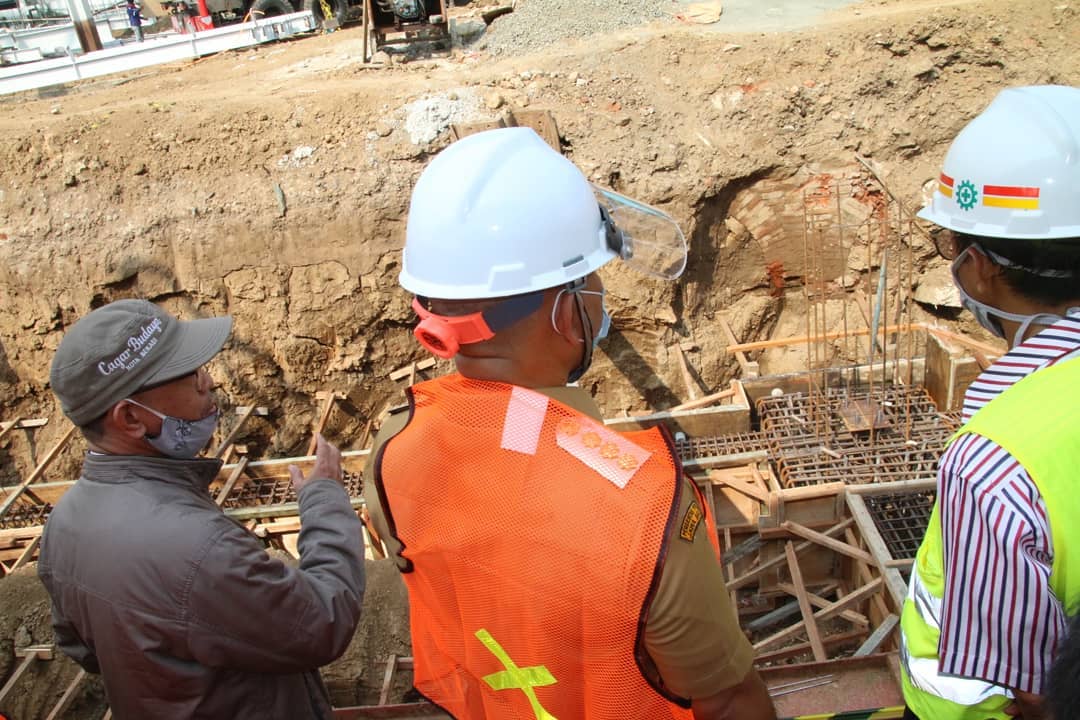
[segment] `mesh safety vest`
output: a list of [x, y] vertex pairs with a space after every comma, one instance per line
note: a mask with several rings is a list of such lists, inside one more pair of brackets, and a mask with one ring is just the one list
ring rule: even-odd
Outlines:
[[[950, 442], [965, 433], [974, 433], [992, 440], [1019, 462], [1033, 479], [1047, 507], [1053, 552], [1050, 586], [1064, 608], [1072, 608], [1080, 597], [1080, 508], [1077, 470], [1080, 466], [1080, 425], [1075, 412], [1080, 403], [1080, 358], [1039, 370], [1019, 381], [978, 411], [958, 432]], [[944, 568], [941, 524], [936, 503], [926, 534], [918, 552], [901, 618], [902, 639], [901, 654], [905, 702], [922, 720], [1009, 720], [1003, 709], [1010, 703], [1001, 686], [976, 679], [938, 674], [938, 653], [944, 591]]]
[[658, 430], [621, 434], [535, 391], [509, 385], [474, 381], [455, 374], [413, 386], [409, 395], [411, 416], [405, 428], [383, 445], [375, 461], [375, 482], [390, 531], [403, 544], [404, 578], [409, 592], [415, 687], [457, 718], [558, 719], [562, 720], [691, 718], [688, 704], [650, 685], [643, 674], [645, 620], [666, 554], [667, 528], [678, 521], [681, 468], [666, 435]]

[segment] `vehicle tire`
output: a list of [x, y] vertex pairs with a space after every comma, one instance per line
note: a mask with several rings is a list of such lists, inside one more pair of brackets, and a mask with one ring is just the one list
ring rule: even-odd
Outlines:
[[251, 6], [250, 12], [252, 19], [256, 20], [288, 14], [294, 12], [293, 8], [287, 0], [256, 0]]
[[[340, 26], [344, 24], [348, 18], [348, 6], [346, 0], [327, 0], [334, 14], [334, 18]], [[315, 19], [319, 25], [323, 25], [325, 19], [321, 0], [303, 0], [303, 9], [312, 12]]]

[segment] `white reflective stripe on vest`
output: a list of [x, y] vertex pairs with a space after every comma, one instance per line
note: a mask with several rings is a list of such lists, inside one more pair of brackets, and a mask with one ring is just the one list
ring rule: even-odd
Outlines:
[[[938, 657], [930, 658], [913, 657], [908, 653], [906, 640], [901, 632], [900, 660], [912, 684], [920, 690], [962, 706], [974, 706], [994, 696], [1013, 697], [1012, 693], [1002, 686], [976, 679], [938, 673], [939, 661]], [[940, 633], [941, 628], [940, 621], [943, 603], [941, 598], [935, 597], [919, 576], [916, 562], [912, 567], [908, 596], [921, 620], [929, 627]]]

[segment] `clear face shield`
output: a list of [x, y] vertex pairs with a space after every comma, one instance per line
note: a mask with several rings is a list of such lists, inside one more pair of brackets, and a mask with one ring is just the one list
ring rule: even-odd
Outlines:
[[687, 258], [687, 247], [685, 238], [676, 221], [661, 210], [611, 190], [592, 184], [601, 209], [601, 213], [607, 229], [607, 245], [630, 267], [643, 274], [670, 281], [678, 278], [685, 269]]

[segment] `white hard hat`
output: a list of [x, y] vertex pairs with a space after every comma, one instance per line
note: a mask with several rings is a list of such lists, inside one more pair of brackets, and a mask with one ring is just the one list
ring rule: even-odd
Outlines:
[[590, 184], [578, 168], [528, 128], [513, 127], [487, 131], [464, 137], [441, 152], [423, 172], [413, 191], [408, 218], [400, 285], [417, 296], [452, 300], [505, 297], [557, 287], [586, 276], [618, 256], [645, 273], [673, 279], [683, 271], [686, 258], [685, 240], [675, 221], [657, 209]]
[[987, 108], [961, 131], [948, 150], [936, 190], [929, 204], [917, 215], [942, 227], [971, 235], [1012, 239], [1047, 239], [1080, 237], [1080, 88], [1061, 86], [1033, 86], [1004, 89]]
[[441, 152], [424, 171], [414, 189], [409, 210], [400, 284], [415, 295], [445, 299], [476, 299], [508, 296], [559, 286], [593, 272], [617, 256], [605, 240], [605, 227], [593, 189], [578, 168], [529, 129], [516, 127], [488, 131], [467, 136]]

